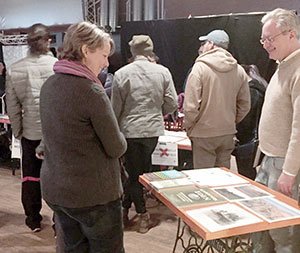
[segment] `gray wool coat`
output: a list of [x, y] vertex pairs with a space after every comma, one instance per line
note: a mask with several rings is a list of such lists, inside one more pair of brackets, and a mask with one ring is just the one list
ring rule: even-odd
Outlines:
[[119, 159], [125, 152], [127, 147], [125, 138], [121, 133], [110, 102], [103, 88], [88, 79], [66, 74], [55, 74], [46, 81], [41, 91], [40, 106], [43, 140], [45, 145], [44, 160], [41, 171], [41, 186], [43, 198], [50, 203], [69, 208], [81, 208], [104, 204], [120, 198], [122, 191], [120, 173]]

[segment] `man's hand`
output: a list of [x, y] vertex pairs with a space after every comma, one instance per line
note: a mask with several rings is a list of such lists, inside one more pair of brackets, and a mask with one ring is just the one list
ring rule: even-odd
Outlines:
[[44, 158], [44, 152], [39, 152], [41, 153], [35, 153], [36, 157], [39, 159], [43, 160]]
[[292, 196], [293, 192], [293, 188], [295, 181], [295, 176], [290, 176], [282, 172], [279, 178], [278, 179], [277, 183], [279, 191], [288, 196]]

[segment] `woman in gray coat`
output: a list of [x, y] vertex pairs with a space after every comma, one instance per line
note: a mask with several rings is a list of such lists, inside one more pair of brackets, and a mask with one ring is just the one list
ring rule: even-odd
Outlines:
[[109, 66], [108, 57], [114, 49], [114, 44], [110, 36], [95, 25], [87, 22], [80, 22], [69, 27], [66, 33], [63, 44], [62, 59], [54, 65], [55, 74], [46, 81], [41, 92], [41, 102], [40, 106], [43, 137], [45, 146], [41, 177], [42, 196], [55, 213], [55, 221], [59, 223], [62, 229], [62, 236], [65, 246], [65, 252], [104, 252], [119, 253], [124, 252], [123, 245], [123, 234], [120, 197], [122, 193], [119, 162], [118, 158], [122, 156], [126, 150], [126, 141], [118, 126], [112, 107], [103, 87], [97, 76], [103, 68]]

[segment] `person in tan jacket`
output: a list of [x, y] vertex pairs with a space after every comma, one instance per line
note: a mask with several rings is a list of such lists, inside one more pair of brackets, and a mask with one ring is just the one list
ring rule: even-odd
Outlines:
[[187, 81], [185, 93], [184, 108], [184, 126], [192, 143], [193, 159], [194, 168], [223, 167], [230, 168], [230, 162], [231, 154], [234, 148], [234, 137], [236, 132], [236, 124], [240, 122], [247, 114], [250, 108], [250, 94], [248, 84], [248, 77], [243, 68], [237, 62], [237, 61], [227, 50], [229, 42], [229, 37], [225, 31], [221, 30], [215, 30], [206, 35], [199, 38], [201, 45], [199, 49], [199, 55], [195, 62]]

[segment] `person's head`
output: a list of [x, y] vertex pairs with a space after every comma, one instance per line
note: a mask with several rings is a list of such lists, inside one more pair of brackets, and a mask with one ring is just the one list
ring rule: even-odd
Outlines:
[[268, 53], [270, 59], [282, 61], [289, 55], [293, 52], [300, 47], [299, 41], [300, 35], [300, 24], [299, 19], [295, 12], [293, 11], [278, 8], [264, 15], [261, 21], [263, 25], [262, 30], [261, 37], [260, 41], [264, 48]]
[[97, 76], [101, 71], [105, 67], [109, 67], [108, 57], [114, 53], [115, 47], [114, 42], [109, 34], [105, 32], [100, 28], [96, 25], [89, 22], [84, 21], [71, 25], [67, 30], [64, 38], [61, 55], [61, 58], [72, 61], [78, 61], [85, 65]]
[[29, 29], [28, 38], [28, 42], [30, 53], [34, 55], [39, 55], [47, 53], [49, 50], [51, 41], [50, 36], [49, 28], [41, 23], [39, 23], [32, 25]]
[[148, 35], [135, 35], [131, 38], [133, 39], [128, 43], [130, 47], [130, 52], [131, 50], [132, 57], [136, 57], [138, 55], [142, 55], [146, 57], [151, 56], [149, 57], [153, 56], [153, 47], [154, 49], [153, 43], [151, 39]]
[[158, 63], [160, 59], [159, 58], [153, 51], [152, 54], [151, 54], [147, 57], [150, 62], [154, 63]]
[[199, 55], [208, 51], [216, 47], [220, 47], [224, 49], [228, 49], [229, 43], [229, 37], [227, 33], [223, 30], [214, 30], [204, 36], [200, 36], [199, 39], [201, 43], [198, 51], [199, 53]]
[[268, 83], [266, 81], [260, 74], [258, 67], [256, 65], [252, 64], [251, 65], [241, 64], [241, 65], [244, 69], [245, 71], [251, 79], [258, 81], [258, 83], [262, 84], [263, 86], [267, 87]]

